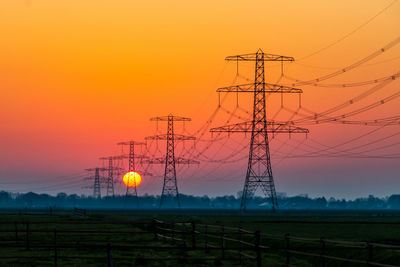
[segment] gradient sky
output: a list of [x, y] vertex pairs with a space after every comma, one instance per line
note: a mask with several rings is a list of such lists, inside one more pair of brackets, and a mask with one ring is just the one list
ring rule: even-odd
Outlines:
[[[264, 52], [295, 57], [298, 61], [285, 65], [284, 74], [304, 80], [310, 79], [339, 70], [377, 51], [400, 35], [400, 3], [396, 3], [372, 20], [367, 22], [392, 1], [371, 0], [305, 1], [140, 1], [119, 0], [115, 1], [76, 0], [64, 1], [42, 0], [0, 0], [0, 86], [0, 190], [54, 193], [61, 191], [90, 194], [90, 189], [80, 189], [90, 181], [82, 181], [83, 169], [100, 165], [99, 157], [119, 154], [121, 150], [114, 144], [130, 139], [140, 140], [155, 133], [155, 124], [148, 118], [171, 113], [192, 118], [192, 122], [185, 125], [186, 132], [194, 133], [203, 125], [217, 107], [216, 88], [237, 83], [247, 83], [245, 79], [235, 79], [236, 64], [223, 61], [226, 56], [254, 52], [261, 47]], [[379, 196], [400, 193], [399, 159], [334, 158], [330, 157], [294, 158], [289, 156], [304, 154], [306, 150], [316, 151], [342, 143], [378, 128], [374, 126], [323, 124], [307, 126], [311, 132], [308, 137], [282, 135], [271, 141], [272, 162], [277, 191], [292, 195], [303, 194], [352, 198], [372, 194]], [[197, 167], [184, 167], [178, 171], [178, 182], [182, 193], [200, 195], [236, 194], [243, 186], [248, 148], [239, 149], [248, 143], [249, 138], [241, 135], [218, 141], [205, 155], [211, 158], [221, 159], [233, 154], [243, 159], [233, 164], [204, 163]], [[344, 83], [364, 81], [391, 75], [400, 69], [400, 44], [353, 70], [328, 80], [324, 83]], [[334, 88], [303, 86], [302, 105], [317, 113], [347, 101], [375, 85], [358, 87]], [[369, 155], [400, 154], [399, 135], [381, 141], [377, 140], [400, 132], [400, 126], [387, 126], [357, 141], [338, 147], [343, 150], [360, 147], [362, 151], [393, 144], [388, 148], [365, 153]], [[348, 120], [366, 120], [399, 115], [399, 98]], [[367, 105], [399, 91], [400, 84], [397, 80], [357, 104], [334, 114], [341, 114]], [[160, 194], [162, 168], [154, 167], [155, 177], [144, 178], [139, 193]], [[280, 64], [266, 63], [266, 77], [269, 82], [276, 82], [280, 74]], [[280, 109], [280, 96], [270, 96], [268, 100], [268, 116], [272, 118]], [[254, 65], [246, 63], [239, 66], [240, 75], [252, 79]], [[221, 110], [212, 126], [224, 125], [230, 117], [227, 112]], [[293, 110], [297, 110], [297, 96], [286, 96], [284, 105]], [[251, 96], [240, 96], [240, 107], [251, 112]], [[232, 111], [236, 100], [233, 94], [224, 101], [224, 108]], [[292, 114], [283, 109], [275, 119], [288, 120]], [[348, 37], [315, 55], [301, 59], [341, 39], [350, 33]], [[189, 142], [185, 148], [179, 143], [178, 152], [191, 147]], [[240, 117], [249, 117], [244, 111], [239, 110]], [[291, 80], [281, 79], [281, 83], [290, 85]], [[159, 124], [159, 130], [165, 130], [165, 124]], [[210, 134], [205, 134], [202, 139], [211, 139]], [[206, 143], [199, 142], [198, 150]], [[229, 122], [239, 122], [237, 117]], [[180, 124], [176, 131], [183, 131]]]

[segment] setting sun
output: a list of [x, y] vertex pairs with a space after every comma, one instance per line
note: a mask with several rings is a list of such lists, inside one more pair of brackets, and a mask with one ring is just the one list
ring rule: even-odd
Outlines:
[[141, 178], [140, 174], [136, 172], [130, 171], [132, 172], [127, 172], [123, 177], [123, 181], [126, 186], [129, 187], [135, 187], [139, 185], [140, 185], [142, 179]]

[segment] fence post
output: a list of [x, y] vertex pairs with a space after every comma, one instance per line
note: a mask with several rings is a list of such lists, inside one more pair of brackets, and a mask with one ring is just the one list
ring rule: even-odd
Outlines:
[[223, 260], [225, 257], [225, 239], [224, 237], [225, 233], [224, 229], [224, 225], [221, 225], [221, 256]]
[[243, 228], [239, 227], [239, 262], [240, 266], [242, 263], [242, 249], [243, 245], [242, 240], [243, 242], [242, 238], [243, 240], [242, 235], [242, 229]]
[[205, 242], [205, 251], [207, 254], [208, 250], [208, 226], [209, 225], [205, 224], [204, 236]]
[[285, 234], [286, 246], [286, 266], [290, 266], [290, 250], [289, 252], [290, 248], [290, 234]]
[[58, 230], [54, 229], [54, 266], [56, 267], [58, 266], [57, 257], [57, 231]]
[[320, 238], [321, 246], [321, 257], [322, 267], [325, 267], [326, 265], [326, 257], [325, 259], [326, 251], [326, 245], [325, 238], [323, 237]]
[[15, 237], [16, 245], [18, 245], [18, 227], [17, 222], [14, 222], [15, 228]]
[[261, 248], [261, 240], [260, 231], [256, 231], [255, 234], [255, 243], [256, 255], [257, 267], [261, 267], [262, 265]]
[[26, 250], [30, 250], [30, 246], [29, 233], [29, 222], [27, 222], [26, 225]]
[[192, 227], [192, 233], [191, 231], [192, 239], [192, 248], [195, 249], [196, 247], [196, 227], [195, 222], [193, 222], [191, 223]]
[[112, 252], [111, 247], [111, 243], [108, 243], [107, 246], [107, 255], [108, 267], [113, 267]]
[[153, 226], [154, 240], [157, 240], [158, 239], [157, 232], [157, 223], [156, 219], [153, 218]]
[[186, 248], [187, 244], [187, 239], [186, 241], [187, 237], [187, 230], [186, 223], [183, 224], [183, 230], [184, 228], [183, 233], [183, 237], [182, 235], [183, 239], [184, 245]]
[[161, 230], [163, 238], [163, 242], [166, 243], [167, 241], [166, 235], [167, 233], [166, 228], [167, 230], [166, 222], [163, 221], [162, 224], [162, 228]]
[[174, 245], [175, 243], [175, 223], [172, 223], [171, 226], [171, 240]]
[[368, 266], [371, 266], [370, 263], [371, 262], [373, 261], [373, 245], [368, 242], [367, 241], [368, 255]]

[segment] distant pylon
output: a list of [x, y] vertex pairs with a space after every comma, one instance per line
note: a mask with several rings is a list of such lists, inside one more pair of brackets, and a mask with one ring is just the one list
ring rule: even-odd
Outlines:
[[114, 186], [114, 172], [120, 170], [120, 168], [118, 167], [113, 166], [113, 161], [114, 159], [118, 159], [121, 157], [117, 156], [111, 156], [107, 157], [101, 157], [100, 160], [108, 160], [108, 168], [104, 168], [106, 171], [107, 169], [108, 175], [106, 181], [107, 184], [106, 189], [106, 196], [113, 196], [115, 195]]
[[104, 171], [107, 169], [103, 168], [95, 167], [97, 168], [89, 168], [85, 170], [90, 171], [95, 171], [95, 175], [96, 176], [87, 178], [88, 179], [93, 179], [94, 181], [94, 182], [93, 186], [85, 187], [86, 188], [93, 188], [93, 197], [96, 198], [101, 198], [101, 182], [102, 178], [100, 176], [100, 171]]
[[195, 137], [191, 136], [186, 136], [174, 133], [174, 121], [191, 121], [191, 119], [182, 117], [174, 116], [172, 114], [162, 117], [156, 117], [149, 119], [152, 121], [167, 121], [168, 125], [167, 130], [167, 134], [158, 135], [146, 137], [146, 140], [165, 140], [167, 148], [166, 149], [166, 154], [165, 158], [159, 158], [151, 159], [147, 162], [150, 164], [165, 164], [163, 187], [161, 196], [160, 205], [159, 207], [161, 208], [165, 202], [167, 198], [172, 197], [180, 209], [180, 205], [181, 207], [179, 196], [176, 173], [176, 164], [199, 164], [199, 162], [194, 160], [182, 158], [183, 157], [175, 157], [175, 140], [195, 140]]
[[293, 57], [288, 57], [264, 53], [260, 48], [256, 53], [226, 57], [226, 61], [255, 61], [255, 74], [254, 83], [220, 88], [216, 92], [254, 93], [253, 113], [253, 117], [251, 121], [214, 128], [209, 131], [214, 132], [251, 132], [250, 149], [246, 177], [242, 195], [240, 209], [245, 211], [247, 201], [254, 196], [256, 189], [260, 187], [265, 195], [270, 198], [271, 202], [272, 210], [276, 209], [278, 205], [272, 171], [269, 147], [268, 132], [273, 134], [278, 133], [308, 133], [307, 129], [293, 126], [292, 124], [272, 121], [267, 121], [266, 116], [266, 100], [265, 93], [302, 93], [301, 89], [272, 84], [265, 83], [264, 61], [294, 61]]
[[114, 196], [114, 189], [113, 168], [113, 160], [111, 156], [108, 160], [109, 163], [108, 168], [107, 186], [106, 196]]
[[[141, 176], [146, 175], [151, 176], [152, 174], [145, 171], [138, 171], [137, 168], [136, 160], [139, 159], [141, 164], [143, 160], [144, 159], [149, 157], [135, 153], [135, 146], [143, 146], [147, 144], [143, 142], [138, 142], [133, 140], [129, 140], [131, 141], [117, 143], [117, 145], [122, 145], [120, 146], [128, 145], [129, 147], [129, 154], [127, 155], [121, 155], [126, 158], [127, 157], [129, 162], [128, 171], [131, 172], [138, 172]], [[137, 191], [137, 186], [132, 187], [126, 186], [126, 196], [131, 196], [135, 197], [136, 205], [139, 206], [138, 195]]]
[[99, 167], [98, 169], [97, 167], [95, 171], [94, 186], [93, 197], [96, 198], [101, 198], [100, 181]]

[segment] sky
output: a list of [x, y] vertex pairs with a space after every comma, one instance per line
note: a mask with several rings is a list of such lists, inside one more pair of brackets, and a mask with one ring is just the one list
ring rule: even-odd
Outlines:
[[[237, 65], [224, 60], [226, 56], [256, 52], [260, 47], [264, 52], [294, 57], [296, 62], [283, 64], [283, 77], [280, 63], [266, 62], [266, 78], [267, 82], [293, 85], [292, 77], [301, 80], [310, 80], [339, 70], [369, 56], [400, 36], [400, 2], [387, 0], [321, 1], [316, 0], [296, 1], [133, 1], [123, 0], [113, 1], [77, 0], [63, 1], [41, 0], [0, 0], [0, 31], [3, 37], [0, 46], [0, 189], [12, 192], [34, 192], [54, 194], [60, 192], [91, 194], [91, 180], [82, 180], [91, 175], [83, 169], [103, 165], [99, 158], [123, 153], [115, 143], [132, 139], [142, 141], [147, 136], [157, 134], [157, 128], [151, 117], [172, 114], [193, 118], [191, 122], [176, 125], [176, 133], [192, 134], [200, 139], [194, 149], [193, 142], [178, 143], [176, 155], [190, 156], [202, 162], [199, 166], [178, 166], [178, 185], [181, 193], [212, 196], [230, 194], [236, 195], [243, 187], [247, 164], [249, 135], [217, 136], [210, 148], [201, 153], [213, 137], [201, 130], [214, 111], [218, 113], [209, 126], [214, 127], [250, 119], [252, 95], [239, 95], [240, 109], [235, 109], [236, 95], [220, 96], [225, 100], [219, 110], [217, 88], [251, 81], [254, 76], [254, 63], [240, 63], [237, 76]], [[271, 139], [272, 166], [277, 191], [293, 195], [303, 194], [350, 199], [370, 195], [383, 196], [400, 193], [399, 140], [400, 125], [384, 126], [343, 125], [335, 123], [309, 123], [298, 124], [311, 130], [307, 136], [282, 134]], [[282, 121], [300, 119], [302, 115], [317, 114], [348, 101], [378, 84], [353, 87], [321, 87], [302, 85], [301, 109], [298, 109], [298, 96], [285, 96], [282, 109], [280, 95], [269, 95], [267, 103], [267, 117]], [[320, 82], [326, 84], [340, 84], [367, 81], [389, 76], [398, 72], [400, 64], [400, 45], [397, 44], [350, 71]], [[399, 92], [398, 78], [358, 101], [331, 114], [337, 116], [362, 108]], [[346, 119], [354, 121], [363, 121], [395, 116], [399, 116], [399, 99], [395, 99]], [[151, 166], [152, 177], [144, 177], [138, 194], [161, 194], [163, 166]], [[163, 157], [164, 145], [161, 141], [148, 146], [151, 155]], [[159, 122], [158, 133], [165, 133], [167, 125]], [[118, 193], [124, 193], [123, 187], [118, 184]]]

